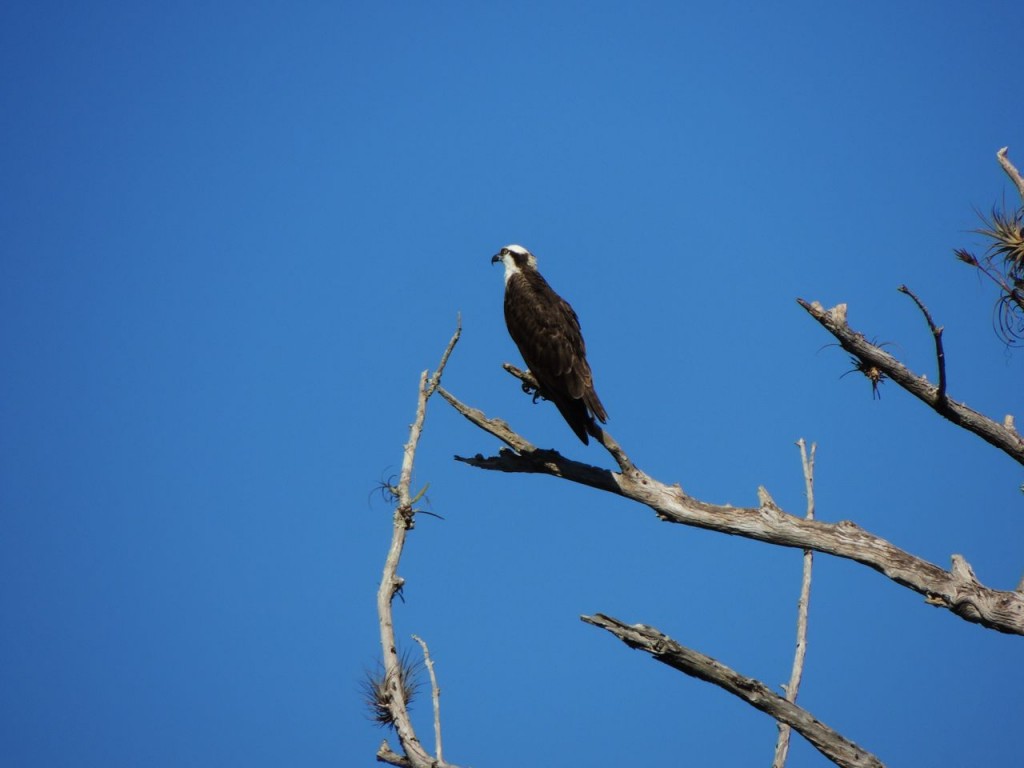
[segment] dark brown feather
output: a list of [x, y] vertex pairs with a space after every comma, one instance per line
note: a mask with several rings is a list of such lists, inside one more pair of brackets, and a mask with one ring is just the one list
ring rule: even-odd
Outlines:
[[589, 444], [588, 433], [596, 435], [595, 417], [602, 422], [607, 422], [607, 414], [594, 388], [591, 371], [586, 359], [586, 350], [577, 315], [570, 305], [555, 292], [535, 269], [523, 268], [506, 282], [504, 309], [507, 327], [526, 364], [540, 385], [542, 395], [554, 403], [570, 426], [584, 444]]

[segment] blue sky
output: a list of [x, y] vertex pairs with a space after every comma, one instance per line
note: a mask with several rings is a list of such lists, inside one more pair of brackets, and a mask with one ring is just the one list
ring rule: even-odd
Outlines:
[[[995, 417], [1020, 410], [1024, 352], [1008, 352], [991, 332], [992, 291], [952, 257], [952, 247], [978, 247], [976, 209], [1014, 196], [993, 155], [1003, 145], [1024, 166], [1024, 107], [1015, 89], [1023, 14], [1011, 3], [523, 3], [8, 3], [0, 13], [0, 726], [0, 753], [15, 766], [368, 766], [383, 735], [366, 717], [358, 683], [379, 652], [374, 597], [390, 534], [390, 511], [373, 489], [399, 469], [420, 371], [435, 364], [460, 312], [465, 330], [444, 382], [459, 398], [507, 420], [533, 442], [608, 467], [602, 450], [580, 445], [549, 404], [532, 405], [499, 364], [519, 360], [501, 319], [502, 274], [488, 259], [504, 243], [524, 243], [580, 316], [610, 430], [645, 471], [711, 502], [752, 505], [762, 483], [790, 512], [804, 509], [796, 438], [818, 442], [818, 517], [852, 521], [941, 566], [961, 552], [988, 586], [1011, 589], [1024, 572], [1021, 467], [888, 384], [877, 401], [823, 331], [793, 301], [849, 302], [852, 325], [934, 380], [932, 341], [916, 308], [894, 288], [906, 282], [945, 327], [950, 394]], [[441, 676], [446, 758], [463, 765], [712, 765], [768, 764], [774, 723], [721, 691], [665, 669], [577, 619], [595, 611], [650, 625], [772, 686], [789, 678], [800, 553], [661, 523], [645, 508], [546, 478], [487, 474], [451, 460], [498, 447], [439, 400], [432, 402], [415, 472], [438, 516], [420, 518], [402, 565], [406, 603], [395, 603], [398, 635], [426, 638]], [[1005, 765], [1019, 758], [1021, 640], [967, 624], [861, 566], [817, 557], [802, 705], [892, 765]], [[790, 766], [827, 764], [796, 737]], [[414, 709], [424, 742], [432, 743], [426, 699]]]

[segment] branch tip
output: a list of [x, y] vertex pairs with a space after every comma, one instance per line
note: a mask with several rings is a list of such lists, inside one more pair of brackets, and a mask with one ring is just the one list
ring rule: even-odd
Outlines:
[[997, 153], [997, 159], [1004, 171], [1017, 188], [1023, 203], [1024, 201], [1024, 179], [1019, 171], [1009, 159], [1008, 154], [1008, 147], [1002, 147]]
[[[1019, 436], [1006, 430], [998, 423], [950, 397], [945, 389], [944, 352], [940, 369], [940, 386], [931, 385], [924, 377], [917, 375], [893, 357], [865, 339], [864, 335], [851, 329], [844, 321], [840, 322], [836, 310], [840, 305], [827, 312], [820, 312], [805, 303], [801, 303], [812, 317], [836, 338], [842, 348], [856, 357], [860, 362], [857, 367], [865, 366], [890, 379], [903, 389], [916, 397], [949, 421], [977, 435], [987, 442], [1001, 450], [1020, 464], [1024, 464], [1024, 440]], [[937, 353], [941, 345], [941, 334], [936, 326], [935, 333]]]
[[424, 663], [427, 669], [431, 683], [432, 698], [434, 717], [434, 722], [436, 753], [437, 763], [443, 764], [443, 754], [440, 718], [440, 690], [435, 673], [434, 664], [425, 641], [417, 635], [413, 634], [411, 638], [421, 646], [424, 657]]
[[943, 328], [935, 324], [929, 311], [916, 294], [905, 285], [900, 285], [898, 290], [911, 298], [923, 315], [933, 336], [935, 347], [938, 375], [938, 386], [936, 394], [936, 402], [934, 406], [937, 410], [946, 408], [946, 371], [944, 350], [942, 340]]
[[963, 580], [970, 582], [972, 586], [981, 586], [972, 568], [963, 556], [955, 554], [951, 556], [952, 565], [951, 571], [955, 576]]

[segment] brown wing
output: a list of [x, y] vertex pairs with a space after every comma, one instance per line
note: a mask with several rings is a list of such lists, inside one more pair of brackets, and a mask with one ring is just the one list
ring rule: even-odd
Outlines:
[[607, 414], [594, 389], [591, 369], [586, 358], [586, 349], [577, 315], [569, 304], [552, 290], [552, 294], [557, 298], [566, 321], [564, 326], [567, 330], [565, 334], [567, 344], [572, 351], [572, 360], [567, 374], [570, 394], [573, 398], [583, 400], [590, 413], [602, 422], [607, 422]]
[[584, 443], [588, 443], [587, 434], [593, 429], [592, 415], [605, 422], [607, 415], [593, 387], [591, 370], [586, 360], [586, 350], [577, 315], [569, 304], [556, 294], [538, 273], [531, 271], [512, 276], [507, 284], [504, 304], [506, 325], [525, 362], [541, 386], [543, 395], [554, 402], [565, 419]]

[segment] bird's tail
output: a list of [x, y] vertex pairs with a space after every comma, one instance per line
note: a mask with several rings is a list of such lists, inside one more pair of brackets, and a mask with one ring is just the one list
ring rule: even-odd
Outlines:
[[[603, 423], [607, 423], [607, 414], [595, 390], [591, 387], [589, 391], [585, 393], [583, 399], [589, 412], [598, 420]], [[596, 437], [598, 435], [592, 432]]]
[[585, 445], [589, 444], [588, 434], [596, 437], [600, 436], [599, 428], [591, 416], [586, 403], [580, 399], [568, 399], [558, 398], [553, 401], [565, 420], [577, 436]]

